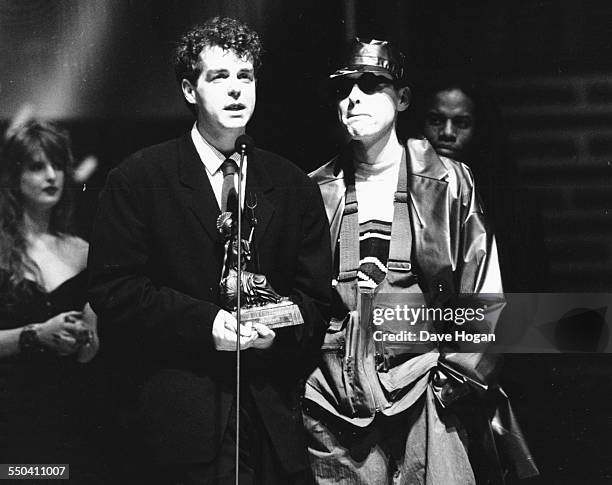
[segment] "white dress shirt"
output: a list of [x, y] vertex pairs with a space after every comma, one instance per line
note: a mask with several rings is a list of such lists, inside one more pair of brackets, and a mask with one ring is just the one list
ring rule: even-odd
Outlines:
[[[197, 121], [191, 131], [191, 137], [200, 158], [206, 169], [206, 172], [210, 182], [219, 207], [221, 207], [221, 197], [223, 181], [224, 177], [221, 168], [222, 163], [228, 158], [204, 139], [197, 129]], [[242, 169], [242, 188], [241, 207], [244, 208], [245, 192], [246, 186], [247, 160], [245, 156], [244, 163]], [[238, 166], [240, 166], [240, 155], [234, 152], [229, 158], [235, 161]], [[238, 173], [234, 173], [234, 185], [237, 192], [238, 190]]]

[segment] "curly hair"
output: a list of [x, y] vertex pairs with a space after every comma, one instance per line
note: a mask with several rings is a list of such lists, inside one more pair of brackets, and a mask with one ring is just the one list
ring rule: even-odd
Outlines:
[[27, 272], [39, 276], [39, 269], [35, 262], [28, 256], [26, 237], [23, 221], [24, 211], [20, 180], [25, 166], [31, 161], [48, 160], [65, 172], [64, 187], [61, 198], [52, 210], [49, 226], [49, 233], [61, 237], [71, 234], [72, 199], [71, 174], [73, 167], [73, 156], [69, 136], [65, 131], [51, 123], [34, 120], [29, 121], [7, 132], [0, 155], [0, 268], [7, 272], [10, 291], [18, 290], [24, 285]]
[[180, 87], [183, 78], [195, 85], [202, 69], [200, 54], [205, 47], [218, 46], [234, 53], [240, 58], [252, 61], [256, 73], [261, 65], [261, 58], [263, 50], [258, 34], [243, 22], [230, 18], [214, 17], [203, 24], [194, 27], [181, 37], [174, 52], [174, 64], [176, 79]]

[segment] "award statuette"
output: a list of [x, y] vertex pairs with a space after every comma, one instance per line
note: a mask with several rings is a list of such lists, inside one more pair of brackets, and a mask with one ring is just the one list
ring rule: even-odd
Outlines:
[[[279, 296], [268, 282], [264, 275], [251, 272], [246, 270], [247, 262], [252, 259], [251, 241], [240, 238], [242, 258], [240, 292], [241, 290], [241, 300], [246, 303], [241, 310], [241, 323], [261, 323], [272, 329], [303, 324], [304, 323], [299, 307], [288, 298]], [[217, 218], [217, 228], [225, 241], [225, 252], [220, 287], [221, 298], [226, 309], [236, 316], [237, 294], [238, 289], [237, 278], [237, 268], [238, 262], [237, 253], [238, 235], [234, 228], [231, 212], [224, 212]]]

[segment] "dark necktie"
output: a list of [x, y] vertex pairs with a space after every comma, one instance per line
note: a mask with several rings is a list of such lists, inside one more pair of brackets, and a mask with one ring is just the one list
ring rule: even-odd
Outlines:
[[234, 174], [238, 172], [238, 167], [235, 161], [228, 158], [221, 164], [221, 169], [224, 177], [223, 182], [221, 196], [221, 212], [231, 212], [236, 216], [238, 207], [237, 195], [234, 183]]

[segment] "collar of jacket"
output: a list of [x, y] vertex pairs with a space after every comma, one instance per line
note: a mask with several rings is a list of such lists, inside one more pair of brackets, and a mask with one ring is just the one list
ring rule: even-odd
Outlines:
[[[442, 159], [435, 152], [429, 143], [423, 139], [409, 139], [406, 144], [409, 166], [409, 187], [413, 209], [421, 226], [428, 224], [438, 219], [444, 211], [436, 214], [442, 199], [444, 199], [448, 184], [449, 170]], [[320, 187], [328, 218], [332, 240], [332, 251], [334, 251], [339, 232], [343, 212], [346, 189], [345, 175], [350, 175], [352, 165], [349, 147], [329, 162], [310, 174]]]
[[[410, 175], [441, 180], [448, 178], [448, 168], [426, 139], [408, 139], [406, 143], [406, 147], [409, 156], [406, 158], [410, 160]], [[347, 168], [352, 169], [351, 147], [349, 143], [339, 155], [335, 157], [327, 164], [310, 174], [311, 177], [318, 181], [320, 175], [330, 180], [337, 179], [344, 179], [344, 175]]]

